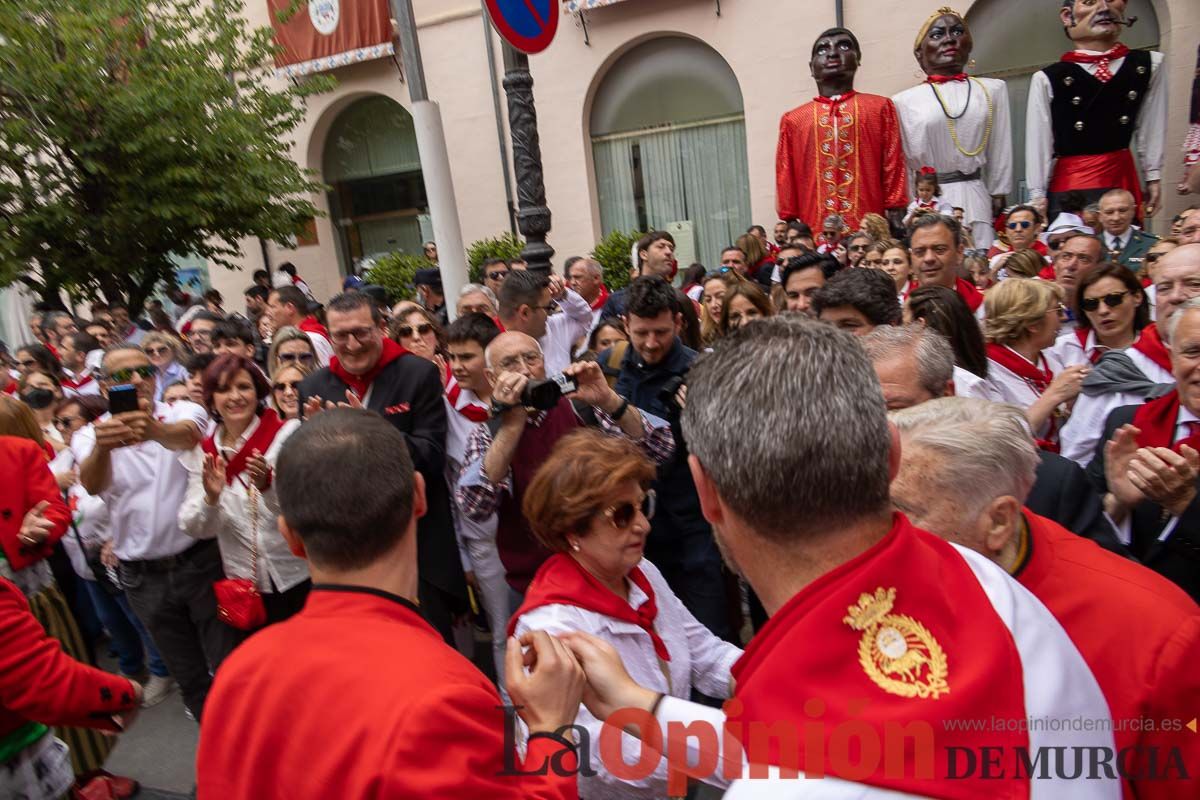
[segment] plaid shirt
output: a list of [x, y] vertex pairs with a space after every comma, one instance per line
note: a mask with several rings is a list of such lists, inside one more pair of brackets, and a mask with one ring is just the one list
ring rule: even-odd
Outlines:
[[[464, 515], [475, 520], [482, 521], [498, 511], [502, 491], [512, 492], [511, 470], [500, 483], [494, 483], [484, 474], [483, 465], [485, 456], [493, 441], [492, 434], [487, 424], [481, 424], [472, 434], [467, 444], [464, 466], [455, 491], [456, 502]], [[637, 442], [651, 459], [660, 464], [667, 462], [675, 452], [675, 443], [668, 422], [639, 409], [645, 435]], [[613, 436], [626, 436], [617, 422], [603, 410], [595, 409], [595, 416], [601, 430]], [[528, 417], [527, 427], [538, 427], [546, 420], [547, 412], [540, 411]]]

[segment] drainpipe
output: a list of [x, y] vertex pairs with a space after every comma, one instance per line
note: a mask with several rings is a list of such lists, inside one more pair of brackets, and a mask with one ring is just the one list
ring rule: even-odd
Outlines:
[[494, 118], [505, 192], [505, 199], [510, 230], [513, 235], [517, 236], [516, 211], [513, 201], [512, 175], [502, 120], [502, 109], [499, 86], [497, 77], [492, 29], [485, 3], [481, 2], [487, 62], [494, 112]]
[[844, 27], [844, 0], [835, 0], [835, 9], [836, 27]]

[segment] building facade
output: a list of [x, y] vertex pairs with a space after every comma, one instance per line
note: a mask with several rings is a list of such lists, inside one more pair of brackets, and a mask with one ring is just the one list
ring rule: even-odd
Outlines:
[[[680, 262], [715, 263], [719, 250], [754, 222], [770, 227], [775, 220], [774, 162], [779, 117], [816, 94], [808, 66], [811, 44], [841, 14], [864, 48], [857, 89], [890, 96], [923, 80], [911, 49], [918, 27], [944, 0], [723, 0], [567, 0], [555, 40], [546, 51], [530, 57], [556, 261], [587, 252], [609, 231], [665, 227], [678, 233]], [[324, 213], [293, 246], [269, 245], [271, 264], [292, 261], [320, 298], [334, 294], [358, 258], [395, 250], [416, 253], [430, 231], [420, 164], [399, 57], [383, 57], [332, 70], [337, 89], [309, 100], [307, 119], [294, 133], [294, 158], [332, 188], [314, 201]], [[441, 109], [465, 242], [510, 231], [513, 193], [500, 45], [478, 0], [413, 0], [429, 96]], [[1024, 108], [1029, 76], [1071, 47], [1057, 20], [1058, 0], [978, 0], [957, 7], [969, 16], [975, 43], [973, 74], [1006, 78], [1012, 96], [1016, 174], [1010, 200], [1022, 197]], [[1176, 195], [1200, 23], [1200, 4], [1192, 0], [1131, 0], [1127, 13], [1140, 19], [1122, 39], [1134, 47], [1153, 47], [1164, 51], [1171, 102], [1163, 183], [1165, 207], [1153, 224], [1160, 231], [1187, 200]], [[235, 298], [249, 282], [249, 273], [212, 269], [210, 283]], [[251, 0], [245, 11], [255, 25], [269, 25], [267, 0]], [[244, 243], [246, 271], [262, 267], [260, 248], [254, 241]]]

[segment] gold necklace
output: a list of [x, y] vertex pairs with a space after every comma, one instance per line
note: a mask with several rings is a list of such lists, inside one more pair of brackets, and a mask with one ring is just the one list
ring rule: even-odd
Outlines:
[[[934, 82], [929, 84], [938, 100], [946, 119], [946, 123], [954, 146], [963, 156], [974, 157], [979, 155], [987, 148], [993, 128], [994, 114], [994, 107], [989, 93], [981, 81], [969, 77], [967, 81], [972, 81], [977, 84], [983, 93], [987, 104], [987, 118], [982, 141], [977, 149], [970, 151], [963, 148], [958, 139], [956, 127], [956, 119], [949, 114], [943, 97]], [[964, 107], [963, 114], [968, 110]], [[970, 99], [968, 94], [968, 104]]]

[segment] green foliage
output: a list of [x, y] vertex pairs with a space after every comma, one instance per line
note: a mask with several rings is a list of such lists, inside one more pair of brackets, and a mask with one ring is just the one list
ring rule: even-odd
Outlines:
[[592, 251], [592, 257], [602, 265], [605, 284], [611, 292], [623, 288], [630, 282], [630, 275], [632, 267], [631, 252], [634, 245], [644, 234], [644, 232], [630, 232], [612, 231], [599, 242]]
[[407, 299], [415, 299], [415, 275], [418, 270], [430, 268], [435, 266], [422, 256], [408, 254], [400, 252], [394, 252], [378, 258], [365, 274], [364, 279], [367, 283], [380, 285], [386, 289], [391, 303]]
[[503, 258], [508, 260], [519, 259], [525, 242], [510, 232], [496, 237], [481, 239], [470, 244], [467, 250], [468, 272], [469, 280], [474, 283], [483, 283], [482, 265], [488, 258]]
[[193, 254], [232, 269], [242, 240], [252, 236], [284, 242], [316, 210], [307, 197], [324, 188], [292, 161], [288, 136], [305, 116], [305, 97], [332, 87], [331, 77], [310, 78], [298, 86], [274, 82], [272, 58], [276, 48], [270, 28], [249, 29], [244, 20], [242, 0], [24, 0], [0, 4], [0, 257], [0, 287], [19, 281], [48, 299], [65, 290], [82, 297], [122, 298], [138, 309], [159, 281], [173, 279], [172, 253]]

